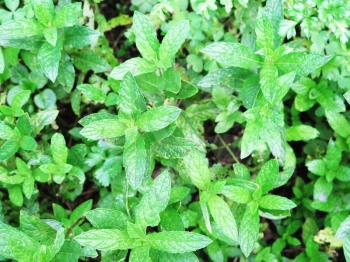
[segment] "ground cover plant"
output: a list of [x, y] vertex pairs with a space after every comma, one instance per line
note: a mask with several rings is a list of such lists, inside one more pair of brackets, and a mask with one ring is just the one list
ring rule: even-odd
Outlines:
[[201, 261], [297, 261], [350, 261], [350, 126], [348, 109], [350, 101], [350, 1], [344, 0], [139, 0], [124, 1], [104, 0], [0, 0], [0, 261], [39, 262], [118, 261], [190, 262]]

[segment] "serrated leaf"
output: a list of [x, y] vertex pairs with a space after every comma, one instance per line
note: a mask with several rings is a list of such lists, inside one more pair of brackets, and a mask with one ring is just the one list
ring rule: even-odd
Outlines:
[[59, 43], [57, 43], [55, 47], [48, 43], [44, 43], [40, 49], [38, 55], [38, 59], [42, 72], [54, 83], [58, 75], [59, 66], [61, 57], [61, 48]]
[[149, 61], [154, 62], [158, 61], [158, 52], [159, 44], [154, 26], [150, 19], [145, 15], [141, 13], [136, 11], [133, 17], [133, 24], [132, 28], [136, 38], [136, 45], [139, 51], [144, 58]]
[[246, 257], [249, 257], [250, 253], [252, 252], [259, 237], [259, 232], [260, 222], [258, 210], [255, 204], [251, 203], [247, 205], [247, 206], [243, 216], [242, 219], [239, 230], [240, 235], [239, 238], [240, 247], [243, 253]]
[[159, 48], [159, 62], [161, 67], [164, 68], [168, 68], [172, 66], [174, 62], [176, 54], [189, 35], [190, 26], [189, 25], [189, 21], [185, 20], [184, 20], [173, 25], [167, 33], [163, 39], [163, 40]]
[[135, 58], [132, 58], [128, 60], [127, 60], [118, 66], [114, 68], [110, 74], [110, 77], [117, 80], [121, 80], [129, 71], [133, 76], [135, 76], [152, 72], [156, 70], [156, 65], [142, 58], [138, 57]]
[[135, 245], [135, 241], [133, 239], [129, 238], [126, 232], [121, 231], [117, 229], [98, 229], [94, 230], [91, 230], [81, 233], [73, 239], [83, 246], [104, 251], [115, 250], [126, 250], [131, 248]]
[[117, 119], [102, 119], [104, 120], [100, 120], [90, 123], [83, 128], [80, 132], [81, 135], [89, 139], [94, 140], [106, 139], [119, 137], [124, 135], [125, 131], [127, 128], [124, 123]]
[[147, 235], [147, 242], [152, 248], [170, 253], [183, 253], [195, 251], [203, 248], [209, 245], [213, 241], [208, 238], [200, 234], [196, 233], [181, 231], [165, 231], [167, 232], [154, 233]]
[[150, 188], [143, 196], [140, 202], [136, 207], [136, 222], [141, 224], [145, 226], [157, 226], [160, 221], [159, 213], [165, 209], [169, 201], [171, 189], [171, 180], [168, 171], [163, 171], [153, 182], [152, 186]]
[[236, 221], [229, 206], [228, 205], [224, 200], [219, 197], [215, 195], [209, 197], [208, 203], [209, 209], [212, 216], [217, 225], [219, 226], [224, 234], [232, 240], [236, 242], [239, 240], [238, 235], [238, 230]]
[[287, 198], [276, 195], [269, 195], [271, 194], [264, 196], [260, 199], [259, 204], [260, 207], [265, 209], [278, 210], [288, 210], [292, 209], [296, 207], [296, 204], [292, 201]]
[[182, 110], [176, 107], [167, 105], [163, 105], [163, 106], [153, 108], [149, 110], [144, 113], [137, 119], [136, 123], [137, 125], [142, 131], [147, 132], [151, 132], [156, 131], [162, 129], [166, 127], [175, 121], [176, 121], [180, 114]]
[[238, 67], [247, 69], [251, 69], [253, 70], [259, 67], [260, 63], [259, 57], [253, 53], [251, 49], [241, 44], [235, 43], [220, 42], [216, 42], [209, 45], [202, 50], [202, 52], [218, 62], [221, 66], [226, 67]]
[[138, 189], [142, 184], [149, 169], [149, 158], [144, 139], [142, 135], [138, 133], [137, 128], [128, 129], [125, 133], [125, 142], [123, 156], [123, 165], [125, 169], [126, 173], [126, 177], [128, 182], [134, 189]]
[[55, 133], [52, 137], [51, 140], [51, 144], [50, 148], [51, 150], [52, 156], [54, 160], [57, 164], [61, 164], [66, 163], [68, 155], [68, 149], [67, 149], [65, 140], [63, 135], [59, 133]]

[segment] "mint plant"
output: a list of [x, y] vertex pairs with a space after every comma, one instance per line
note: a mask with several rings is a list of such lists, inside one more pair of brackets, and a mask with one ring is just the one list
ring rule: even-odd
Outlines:
[[0, 0], [0, 260], [25, 262], [132, 261], [212, 261], [216, 262], [237, 261], [350, 261], [349, 214], [349, 173], [350, 129], [348, 107], [350, 102], [349, 79], [349, 2], [344, 0], [287, 0], [250, 1], [246, 0], [180, 0], [113, 1], [107, 0]]

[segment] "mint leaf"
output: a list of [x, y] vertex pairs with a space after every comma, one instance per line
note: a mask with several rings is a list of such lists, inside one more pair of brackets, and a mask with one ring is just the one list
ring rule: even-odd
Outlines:
[[266, 195], [261, 198], [259, 202], [259, 205], [261, 208], [275, 210], [288, 210], [292, 209], [296, 207], [296, 204], [292, 201], [287, 198], [275, 195]]
[[171, 180], [168, 171], [163, 171], [154, 181], [148, 192], [144, 194], [140, 202], [136, 207], [136, 222], [141, 224], [145, 226], [157, 226], [160, 221], [159, 213], [165, 209], [169, 201], [171, 188]]
[[236, 221], [229, 206], [228, 205], [223, 199], [215, 195], [209, 197], [208, 204], [210, 212], [214, 220], [224, 233], [229, 238], [234, 241], [238, 241], [239, 240], [238, 235], [238, 230]]
[[209, 245], [212, 241], [208, 238], [200, 234], [190, 232], [176, 231], [168, 231], [166, 232], [154, 233], [147, 235], [147, 243], [153, 248], [158, 250], [167, 252], [172, 253], [182, 253], [194, 251], [201, 249]]
[[126, 127], [124, 123], [117, 119], [103, 119], [88, 124], [88, 125], [84, 126], [82, 130], [80, 132], [81, 135], [89, 139], [93, 140], [108, 139], [123, 136], [127, 128]]
[[164, 105], [159, 107], [153, 108], [149, 110], [144, 113], [138, 118], [136, 123], [137, 125], [142, 131], [147, 132], [151, 132], [156, 131], [162, 129], [166, 127], [175, 121], [176, 121], [179, 116], [182, 110], [176, 107], [167, 105]]
[[73, 239], [78, 242], [82, 246], [96, 249], [104, 251], [113, 250], [126, 250], [131, 248], [136, 245], [135, 241], [133, 239], [129, 238], [126, 232], [121, 231], [117, 229], [97, 229], [95, 230], [91, 230], [81, 233]]
[[209, 45], [202, 50], [202, 52], [218, 62], [221, 66], [225, 67], [237, 67], [254, 70], [254, 69], [258, 68], [260, 64], [260, 60], [258, 56], [253, 53], [250, 48], [245, 46], [241, 44], [235, 43], [217, 42]]
[[143, 136], [138, 132], [136, 128], [132, 128], [125, 131], [125, 142], [123, 156], [123, 163], [126, 173], [126, 177], [128, 182], [134, 189], [138, 189], [142, 184], [149, 169], [149, 156], [148, 156], [145, 142]]

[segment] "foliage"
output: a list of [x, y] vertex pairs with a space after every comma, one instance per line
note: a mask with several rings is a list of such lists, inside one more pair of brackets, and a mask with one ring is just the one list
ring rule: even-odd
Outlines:
[[345, 0], [265, 0], [149, 0], [143, 1], [83, 0], [0, 0], [0, 261], [63, 261], [215, 261], [350, 261], [350, 228], [349, 181], [350, 124], [347, 108], [350, 102], [349, 27], [350, 4]]

